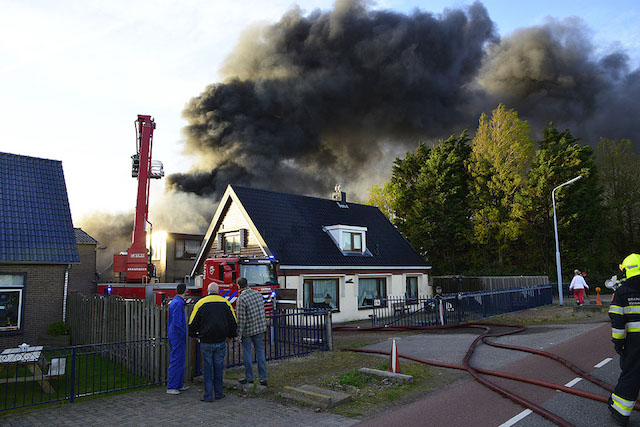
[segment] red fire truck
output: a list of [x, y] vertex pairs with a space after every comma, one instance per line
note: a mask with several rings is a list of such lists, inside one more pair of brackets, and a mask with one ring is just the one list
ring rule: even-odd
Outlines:
[[279, 287], [277, 274], [278, 262], [274, 257], [263, 258], [239, 257], [208, 258], [204, 261], [202, 294], [206, 295], [208, 285], [213, 282], [218, 283], [219, 287], [219, 294], [230, 301], [234, 307], [239, 294], [238, 290], [237, 279], [243, 277], [247, 279], [249, 286], [262, 294], [265, 301], [265, 308], [269, 313], [273, 308], [273, 301], [275, 297], [275, 290]]

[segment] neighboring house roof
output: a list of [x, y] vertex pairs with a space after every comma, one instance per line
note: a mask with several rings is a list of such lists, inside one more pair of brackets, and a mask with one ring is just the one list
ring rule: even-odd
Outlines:
[[62, 165], [60, 161], [44, 159], [4, 153], [0, 153], [0, 264], [27, 263], [37, 263], [50, 264], [79, 262], [79, 258], [68, 200]]
[[74, 228], [76, 243], [79, 244], [87, 244], [98, 245], [99, 243], [98, 241], [93, 238], [80, 228]]
[[[230, 197], [239, 204], [254, 232], [283, 266], [414, 266], [430, 268], [383, 213], [376, 207], [347, 202], [348, 208], [341, 208], [336, 201], [325, 199], [250, 188], [233, 185], [228, 188], [220, 203], [221, 207], [225, 205]], [[323, 226], [342, 225], [367, 227], [366, 246], [372, 256], [354, 255], [343, 255]], [[219, 208], [208, 231], [194, 270], [198, 269], [216, 236], [212, 235], [223, 211]]]

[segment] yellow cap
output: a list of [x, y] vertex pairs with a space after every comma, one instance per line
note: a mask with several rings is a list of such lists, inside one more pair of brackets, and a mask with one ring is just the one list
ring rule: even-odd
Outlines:
[[626, 277], [629, 278], [640, 274], [640, 255], [633, 253], [626, 257], [623, 261], [621, 265], [626, 271]]

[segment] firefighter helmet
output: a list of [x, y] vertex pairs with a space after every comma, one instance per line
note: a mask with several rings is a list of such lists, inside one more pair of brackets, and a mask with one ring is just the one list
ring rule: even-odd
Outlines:
[[621, 264], [622, 268], [626, 270], [626, 277], [629, 278], [640, 274], [640, 255], [633, 253], [626, 257]]

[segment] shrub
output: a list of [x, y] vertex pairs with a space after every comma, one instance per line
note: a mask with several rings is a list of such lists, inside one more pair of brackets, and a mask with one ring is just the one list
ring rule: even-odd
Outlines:
[[66, 335], [68, 334], [70, 329], [68, 325], [67, 325], [63, 322], [57, 322], [52, 324], [48, 327], [47, 334], [53, 336]]

